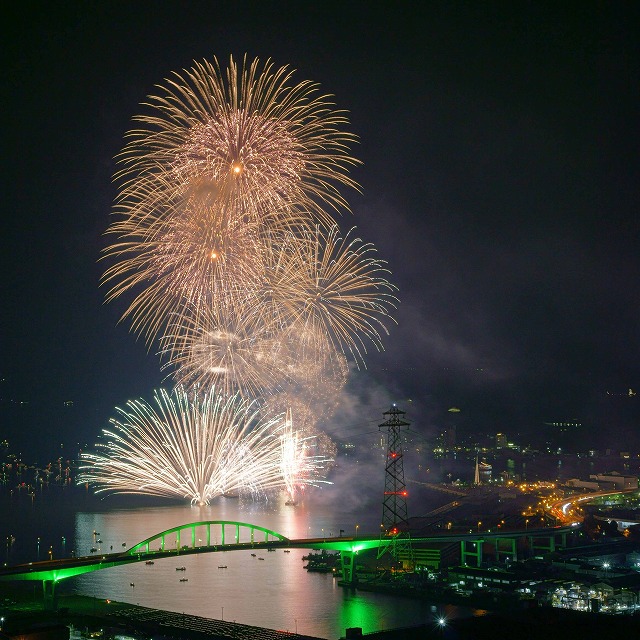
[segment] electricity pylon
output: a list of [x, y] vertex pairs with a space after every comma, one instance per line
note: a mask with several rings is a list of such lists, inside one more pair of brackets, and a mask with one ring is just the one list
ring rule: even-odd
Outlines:
[[403, 453], [400, 432], [401, 428], [410, 425], [403, 418], [406, 412], [402, 411], [394, 404], [389, 411], [382, 414], [389, 419], [379, 425], [380, 430], [387, 430], [387, 452], [385, 470], [385, 480], [381, 529], [381, 538], [393, 537], [392, 544], [379, 547], [378, 558], [389, 550], [396, 560], [408, 561], [413, 567], [413, 556], [409, 528], [406, 498], [408, 494], [404, 477]]

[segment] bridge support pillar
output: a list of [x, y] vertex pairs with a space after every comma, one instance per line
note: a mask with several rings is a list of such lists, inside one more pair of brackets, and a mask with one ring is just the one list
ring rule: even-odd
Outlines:
[[[516, 538], [495, 538], [495, 551], [496, 561], [500, 562], [505, 556], [513, 561], [517, 560]], [[500, 544], [505, 543], [507, 544]]]
[[551, 553], [555, 552], [556, 547], [555, 540], [555, 535], [551, 534], [543, 537], [530, 537], [530, 540], [529, 540], [531, 552], [535, 555], [536, 552], [542, 552]]
[[55, 611], [57, 608], [57, 597], [55, 589], [56, 582], [53, 580], [43, 580], [43, 586], [44, 606], [45, 610], [51, 611]]
[[355, 564], [356, 552], [350, 551], [341, 551], [342, 579], [342, 583], [346, 585], [353, 585], [357, 584], [357, 576], [355, 570]]
[[464, 566], [469, 566], [468, 561], [469, 557], [474, 560], [474, 566], [480, 567], [482, 562], [482, 549], [483, 539], [479, 539], [474, 541], [466, 540], [461, 540], [461, 564]]

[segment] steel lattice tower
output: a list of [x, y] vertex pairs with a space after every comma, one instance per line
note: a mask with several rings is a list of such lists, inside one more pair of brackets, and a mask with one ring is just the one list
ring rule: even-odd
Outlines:
[[410, 424], [403, 419], [405, 412], [393, 405], [389, 411], [382, 414], [389, 419], [379, 425], [380, 430], [386, 430], [388, 443], [386, 460], [381, 535], [386, 536], [394, 536], [395, 541], [390, 550], [397, 560], [402, 555], [412, 563], [411, 543], [408, 531], [407, 493], [404, 475], [403, 453], [400, 433], [401, 427], [406, 427]]

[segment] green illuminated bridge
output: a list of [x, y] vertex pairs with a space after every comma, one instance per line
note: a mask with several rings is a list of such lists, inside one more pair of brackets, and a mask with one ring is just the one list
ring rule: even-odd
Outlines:
[[[374, 535], [362, 535], [355, 537], [343, 537], [292, 539], [260, 526], [241, 522], [216, 520], [191, 523], [172, 528], [154, 535], [121, 552], [55, 560], [48, 560], [0, 568], [0, 580], [7, 581], [33, 580], [42, 582], [46, 607], [55, 607], [55, 584], [61, 580], [85, 573], [130, 563], [201, 553], [234, 551], [251, 549], [302, 548], [340, 551], [342, 563], [342, 580], [347, 584], [352, 584], [354, 577], [354, 558], [361, 550], [378, 549], [379, 553], [395, 543], [398, 537]], [[516, 539], [526, 537], [530, 540], [532, 548], [548, 551], [566, 545], [566, 534], [576, 531], [576, 524], [569, 526], [521, 531], [510, 531], [442, 534], [425, 537], [411, 537], [411, 543], [417, 545], [438, 542], [460, 542], [462, 565], [471, 560], [477, 567], [481, 564], [483, 542], [494, 542], [497, 555], [516, 557]]]

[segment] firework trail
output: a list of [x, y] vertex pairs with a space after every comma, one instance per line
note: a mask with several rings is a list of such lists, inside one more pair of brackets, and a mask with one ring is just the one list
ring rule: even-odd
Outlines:
[[313, 436], [301, 437], [300, 433], [293, 425], [292, 409], [288, 408], [286, 415], [284, 431], [281, 436], [281, 471], [288, 497], [287, 504], [296, 504], [297, 495], [307, 486], [317, 486], [321, 483], [329, 483], [320, 474], [332, 460], [321, 455], [313, 455], [310, 448], [310, 443], [314, 438]]

